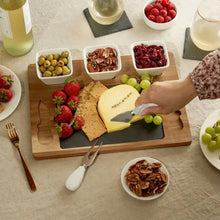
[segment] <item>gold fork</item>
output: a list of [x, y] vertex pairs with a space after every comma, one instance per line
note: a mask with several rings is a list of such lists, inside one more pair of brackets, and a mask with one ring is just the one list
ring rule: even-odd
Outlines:
[[36, 186], [33, 178], [25, 162], [20, 150], [19, 145], [19, 137], [17, 133], [16, 129], [13, 123], [8, 123], [7, 125], [6, 123], [6, 128], [8, 132], [9, 137], [11, 141], [18, 151], [24, 168], [26, 175], [28, 181], [31, 189], [32, 191], [36, 191]]

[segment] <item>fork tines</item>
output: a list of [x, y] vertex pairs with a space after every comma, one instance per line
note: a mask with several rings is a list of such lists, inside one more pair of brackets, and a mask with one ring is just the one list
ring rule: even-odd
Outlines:
[[8, 123], [7, 125], [6, 123], [6, 128], [8, 132], [8, 134], [11, 139], [15, 138], [19, 139], [19, 137], [18, 137], [16, 129], [14, 123]]

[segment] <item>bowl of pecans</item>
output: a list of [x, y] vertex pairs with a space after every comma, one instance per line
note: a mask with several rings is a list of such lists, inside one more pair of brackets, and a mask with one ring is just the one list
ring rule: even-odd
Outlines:
[[139, 157], [141, 158], [136, 158], [128, 162], [123, 169], [121, 173], [121, 182], [124, 189], [128, 194], [134, 198], [141, 200], [152, 200], [158, 198], [163, 195], [166, 191], [168, 187], [169, 183], [169, 173], [167, 169], [163, 163], [156, 159], [148, 157]]
[[104, 80], [113, 79], [116, 75], [121, 69], [121, 59], [120, 52], [117, 46], [118, 45], [111, 44], [109, 45], [103, 45], [91, 46], [84, 48], [83, 52], [84, 62], [85, 69], [88, 75], [94, 80]]

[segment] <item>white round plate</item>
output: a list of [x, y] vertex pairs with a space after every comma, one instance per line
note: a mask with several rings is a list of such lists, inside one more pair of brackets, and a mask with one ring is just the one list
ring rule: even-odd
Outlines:
[[213, 151], [209, 151], [206, 145], [202, 142], [201, 137], [205, 132], [205, 129], [208, 127], [212, 127], [220, 118], [220, 110], [216, 110], [210, 114], [206, 119], [203, 124], [200, 130], [200, 146], [203, 153], [207, 160], [215, 167], [220, 170], [220, 149], [217, 150], [212, 152]]
[[[156, 159], [149, 157], [138, 157], [140, 158], [136, 158], [128, 162], [124, 167], [121, 173], [121, 182], [124, 189], [129, 195], [137, 199], [142, 200], [151, 200], [156, 199], [163, 195], [166, 191], [169, 185], [169, 179], [170, 179], [168, 170], [167, 169], [164, 164], [160, 161]], [[135, 164], [137, 162], [141, 160], [145, 160], [149, 163], [160, 162], [162, 166], [160, 168], [161, 171], [166, 174], [167, 178], [168, 179], [167, 184], [164, 189], [162, 193], [158, 194], [153, 195], [155, 196], [142, 197], [138, 196], [133, 192], [130, 190], [126, 181], [125, 176], [131, 165]]]
[[12, 99], [7, 103], [2, 103], [0, 104], [4, 107], [4, 111], [0, 113], [0, 121], [4, 120], [6, 118], [10, 115], [11, 115], [18, 105], [20, 100], [22, 91], [21, 84], [19, 80], [19, 79], [15, 73], [6, 67], [1, 65], [0, 66], [0, 71], [2, 74], [3, 75], [11, 75], [12, 77], [13, 82], [11, 87], [10, 90], [12, 91], [13, 95]]

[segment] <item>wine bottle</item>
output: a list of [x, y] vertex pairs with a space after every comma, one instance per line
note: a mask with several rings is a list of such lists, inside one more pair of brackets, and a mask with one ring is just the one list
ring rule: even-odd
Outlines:
[[29, 5], [28, 0], [0, 0], [0, 28], [2, 36], [3, 45], [5, 49], [10, 55], [15, 56], [19, 56], [23, 55], [27, 53], [32, 49], [33, 45], [33, 39], [32, 26]]

